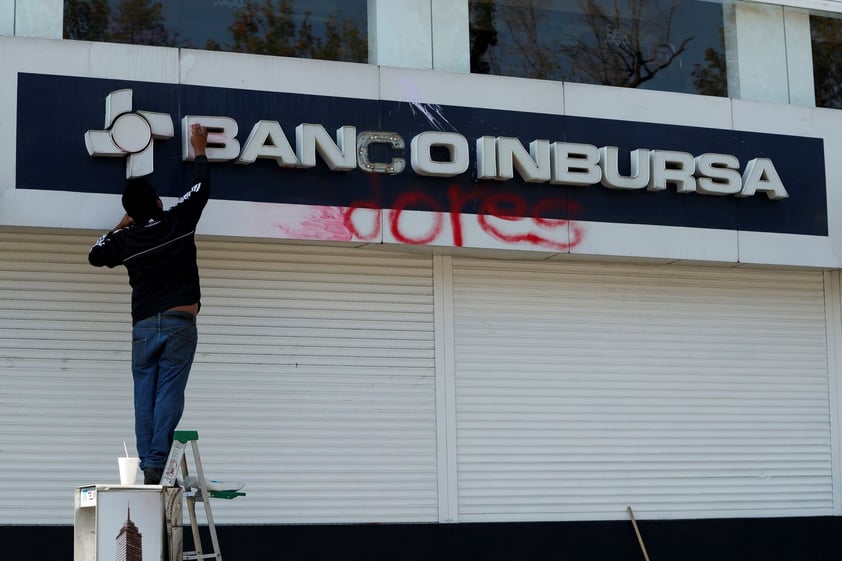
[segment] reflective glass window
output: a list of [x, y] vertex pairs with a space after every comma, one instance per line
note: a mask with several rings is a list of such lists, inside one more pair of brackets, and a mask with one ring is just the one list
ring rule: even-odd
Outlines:
[[716, 2], [688, 0], [470, 0], [471, 72], [720, 96], [727, 95], [722, 5]]
[[155, 2], [148, 0], [64, 0], [64, 39], [71, 39], [180, 47], [271, 55], [359, 62], [368, 62], [367, 15], [366, 0], [171, 0]]
[[810, 21], [812, 44], [812, 53], [816, 103], [817, 107], [824, 107], [842, 109], [842, 19], [829, 17], [811, 16]]

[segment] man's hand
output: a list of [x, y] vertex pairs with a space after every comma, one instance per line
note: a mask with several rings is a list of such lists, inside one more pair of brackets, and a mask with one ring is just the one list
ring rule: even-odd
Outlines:
[[120, 229], [124, 228], [134, 223], [134, 221], [128, 214], [124, 214], [123, 218], [120, 221], [113, 229], [112, 231], [116, 231]]
[[206, 155], [207, 135], [207, 129], [199, 123], [193, 123], [191, 127], [191, 142], [195, 156]]

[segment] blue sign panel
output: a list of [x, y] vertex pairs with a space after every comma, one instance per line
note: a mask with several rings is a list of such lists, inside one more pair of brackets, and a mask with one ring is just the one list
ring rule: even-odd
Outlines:
[[[446, 213], [528, 216], [533, 218], [706, 228], [827, 236], [828, 226], [823, 139], [717, 129], [380, 100], [372, 100], [22, 73], [18, 75], [17, 135], [17, 188], [119, 194], [126, 175], [125, 157], [91, 157], [85, 145], [85, 131], [107, 129], [105, 99], [113, 91], [131, 89], [132, 111], [169, 114], [175, 124], [173, 137], [154, 140], [151, 181], [163, 196], [180, 196], [190, 179], [192, 166], [182, 163], [180, 121], [186, 115], [223, 116], [235, 120], [240, 130], [235, 139], [244, 146], [255, 123], [277, 120], [295, 150], [295, 128], [304, 122], [321, 125], [332, 135], [342, 126], [353, 126], [358, 131], [388, 131], [406, 140], [403, 150], [378, 142], [367, 147], [369, 159], [381, 163], [404, 157], [407, 168], [398, 174], [370, 173], [357, 167], [344, 171], [332, 170], [320, 160], [314, 167], [282, 167], [271, 158], [259, 158], [252, 163], [220, 162], [213, 164], [214, 199], [383, 209], [424, 210]], [[516, 139], [527, 152], [532, 141], [618, 148], [617, 173], [631, 178], [635, 150], [683, 153], [687, 159], [706, 154], [731, 155], [739, 164], [733, 175], [744, 174], [754, 160], [769, 163], [754, 176], [761, 183], [778, 181], [786, 195], [771, 197], [764, 191], [711, 195], [667, 183], [665, 187], [609, 188], [601, 184], [573, 185], [558, 181], [526, 181], [519, 170], [511, 177], [486, 178], [478, 169], [478, 139], [490, 138], [492, 149], [484, 155], [494, 161], [494, 139]], [[427, 130], [455, 133], [468, 141], [470, 164], [464, 172], [442, 177], [411, 170], [410, 140]], [[431, 150], [433, 161], [447, 161], [452, 152]]]

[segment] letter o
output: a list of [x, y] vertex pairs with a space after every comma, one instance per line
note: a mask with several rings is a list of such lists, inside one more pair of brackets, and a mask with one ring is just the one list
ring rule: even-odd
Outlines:
[[[468, 142], [466, 138], [460, 134], [454, 132], [426, 131], [415, 136], [411, 142], [411, 167], [417, 174], [426, 176], [451, 177], [464, 173], [469, 168]], [[432, 160], [431, 151], [432, 146], [439, 146], [447, 148], [450, 154], [450, 160], [445, 162]]]

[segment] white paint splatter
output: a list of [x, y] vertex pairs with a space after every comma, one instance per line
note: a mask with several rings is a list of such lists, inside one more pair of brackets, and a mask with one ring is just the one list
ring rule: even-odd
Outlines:
[[457, 130], [448, 120], [444, 115], [440, 105], [434, 104], [421, 103], [416, 101], [410, 101], [410, 105], [412, 109], [413, 117], [416, 113], [416, 110], [427, 118], [428, 122], [438, 130], [441, 131], [445, 129], [444, 123], [451, 129], [455, 131]]
[[422, 114], [433, 127], [440, 131], [445, 130], [445, 125], [455, 132], [456, 128], [446, 118], [440, 105], [436, 104], [424, 103], [418, 100], [420, 96], [415, 84], [411, 81], [405, 79], [400, 82], [403, 87], [405, 96], [407, 97], [413, 116], [415, 116], [416, 112]]

